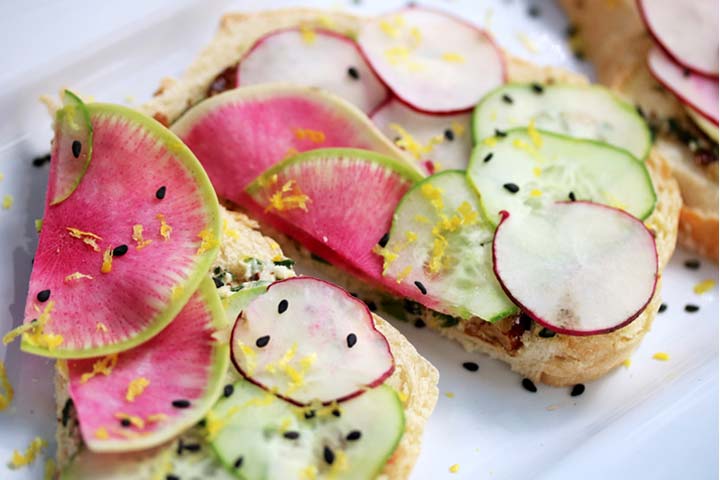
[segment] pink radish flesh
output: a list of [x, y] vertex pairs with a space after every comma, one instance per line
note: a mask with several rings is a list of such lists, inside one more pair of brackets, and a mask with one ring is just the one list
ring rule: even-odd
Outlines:
[[493, 240], [493, 253], [495, 273], [507, 294], [539, 323], [557, 332], [572, 335], [589, 335], [609, 332], [628, 324], [644, 310], [655, 291], [658, 269], [656, 250], [653, 236], [641, 221], [618, 209], [588, 202], [555, 203], [545, 209], [524, 215], [504, 213]]

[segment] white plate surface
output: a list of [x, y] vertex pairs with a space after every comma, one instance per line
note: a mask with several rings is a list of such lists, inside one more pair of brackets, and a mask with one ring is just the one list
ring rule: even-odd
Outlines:
[[[718, 279], [718, 269], [706, 260], [697, 272], [682, 267], [691, 254], [678, 250], [664, 277], [663, 297], [669, 308], [659, 316], [628, 368], [620, 368], [603, 379], [587, 385], [586, 394], [572, 399], [567, 390], [541, 386], [535, 395], [520, 388], [520, 378], [501, 363], [468, 353], [432, 332], [397, 321], [396, 325], [441, 372], [439, 404], [426, 429], [422, 455], [413, 473], [413, 479], [594, 478], [710, 479], [718, 477], [718, 288], [702, 295], [693, 294], [693, 286], [702, 279]], [[294, 2], [130, 0], [121, 2], [28, 0], [0, 3], [0, 30], [4, 35], [0, 65], [0, 173], [0, 197], [11, 193], [16, 201], [11, 209], [0, 211], [0, 333], [20, 323], [36, 239], [33, 221], [41, 216], [48, 168], [33, 168], [31, 158], [49, 151], [49, 119], [36, 98], [68, 86], [103, 101], [129, 103], [147, 100], [162, 76], [179, 74], [211, 36], [222, 12], [299, 4]], [[551, 1], [535, 0], [541, 15], [535, 19], [527, 14], [531, 3], [518, 0], [446, 1], [424, 2], [456, 12], [490, 29], [505, 48], [532, 61], [589, 72], [588, 67], [574, 59], [564, 42], [565, 20]], [[0, 348], [0, 358], [5, 361], [17, 394], [10, 410], [0, 414], [0, 478], [13, 480], [42, 478], [42, 459], [29, 468], [13, 472], [4, 469], [15, 448], [23, 449], [36, 434], [51, 441], [55, 422], [49, 361], [20, 353], [17, 344]], [[302, 4], [375, 13], [398, 7], [403, 2], [367, 0], [358, 4], [347, 1], [307, 1]], [[471, 374], [460, 367], [463, 361], [478, 361], [479, 371]], [[671, 355], [668, 362], [653, 361], [652, 354], [663, 351]], [[701, 306], [699, 313], [689, 314], [682, 309], [687, 302]], [[457, 473], [448, 472], [452, 464], [460, 465]]]

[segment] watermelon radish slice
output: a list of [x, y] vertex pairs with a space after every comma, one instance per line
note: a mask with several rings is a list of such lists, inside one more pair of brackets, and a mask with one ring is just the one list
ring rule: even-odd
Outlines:
[[685, 0], [681, 2], [662, 0], [637, 0], [641, 15], [648, 29], [656, 41], [671, 58], [683, 68], [687, 68], [698, 74], [718, 78], [718, 0]]
[[366, 24], [359, 33], [358, 44], [374, 70], [399, 99], [416, 109], [429, 113], [445, 113], [469, 110], [489, 91], [503, 83], [505, 75], [504, 59], [500, 51], [486, 32], [466, 21], [441, 12], [424, 8], [410, 7], [398, 12], [376, 18]]
[[396, 205], [411, 186], [423, 177], [404, 163], [369, 151], [353, 149], [320, 149], [297, 155], [267, 170], [246, 189], [253, 201], [248, 205], [255, 213], [277, 229], [298, 241], [313, 253], [330, 262], [374, 281], [381, 281], [382, 259], [372, 251], [378, 242], [389, 230]]
[[384, 104], [371, 115], [371, 119], [384, 135], [393, 140], [397, 146], [411, 154], [416, 160], [424, 163], [428, 172], [432, 173], [446, 169], [466, 169], [472, 147], [471, 124], [471, 113], [466, 113], [447, 115], [431, 115], [422, 113], [412, 109], [400, 101], [393, 98]]
[[326, 403], [345, 400], [362, 394], [366, 389], [378, 386], [394, 372], [394, 360], [387, 340], [375, 327], [372, 315], [365, 304], [344, 290], [325, 281], [309, 277], [294, 277], [273, 283], [264, 294], [251, 301], [234, 326], [231, 339], [232, 359], [239, 372], [252, 382], [295, 404], [306, 405], [315, 402]]
[[718, 125], [718, 106], [719, 96], [717, 79], [712, 79], [688, 72], [678, 65], [659, 48], [655, 47], [648, 53], [648, 64], [651, 72], [656, 80], [675, 94], [679, 100], [710, 121], [716, 126]]
[[[405, 417], [402, 403], [393, 388], [383, 385], [335, 408], [327, 407], [315, 410], [297, 407], [267, 393], [248, 382], [242, 381], [234, 384], [234, 392], [230, 397], [221, 399], [212, 411], [212, 417], [217, 418], [222, 428], [212, 441], [212, 445], [222, 463], [240, 479], [321, 479], [364, 480], [382, 478], [381, 471], [395, 451], [405, 431]], [[331, 411], [340, 412], [336, 417]]]
[[396, 210], [386, 250], [393, 253], [393, 257], [384, 257], [385, 276], [401, 286], [406, 296], [431, 309], [462, 318], [477, 317], [492, 322], [516, 313], [517, 309], [504, 293], [492, 270], [491, 244], [495, 227], [481, 215], [479, 197], [467, 180], [464, 171], [450, 170], [433, 175], [414, 186], [402, 199]]
[[273, 32], [258, 40], [239, 63], [237, 75], [237, 86], [291, 81], [303, 85], [322, 88], [350, 102], [363, 112], [368, 113], [374, 109], [388, 97], [389, 91], [370, 68], [352, 39], [332, 31], [295, 28]]
[[63, 98], [65, 106], [56, 113], [56, 120], [55, 139], [53, 145], [52, 157], [61, 164], [52, 170], [53, 174], [49, 177], [48, 190], [49, 205], [55, 205], [63, 201], [73, 193], [82, 179], [87, 169], [91, 159], [93, 140], [93, 131], [89, 113], [83, 102], [73, 93], [66, 90]]
[[606, 333], [627, 325], [643, 311], [655, 291], [658, 273], [658, 265], [654, 237], [641, 221], [618, 209], [587, 202], [554, 203], [545, 209], [526, 215], [503, 212], [503, 219], [497, 229], [493, 243], [494, 266], [497, 276], [506, 292], [537, 322], [554, 331], [570, 335], [589, 335]]
[[371, 150], [396, 158], [403, 158], [403, 154], [386, 139], [362, 113], [340, 98], [314, 88], [276, 84], [238, 88], [213, 97], [190, 109], [172, 128], [196, 155], [205, 168], [219, 196], [242, 205], [248, 202], [242, 190], [265, 170], [293, 154], [323, 147], [351, 147]]
[[[216, 332], [227, 325], [221, 304], [212, 281], [207, 277], [176, 318], [159, 334], [140, 346], [113, 356], [68, 361], [70, 382], [69, 393], [75, 405], [83, 439], [90, 450], [97, 452], [122, 452], [139, 450], [160, 445], [196, 423], [206, 414], [219, 395], [229, 361], [229, 346], [215, 338]], [[174, 371], [180, 376], [168, 375]]]
[[[217, 253], [219, 226], [219, 214], [216, 196], [200, 164], [180, 140], [155, 121], [128, 108], [105, 104], [87, 104], [86, 108], [92, 124], [92, 146], [83, 146], [82, 151], [92, 152], [92, 158], [82, 179], [71, 196], [60, 203], [51, 204], [53, 196], [48, 196], [42, 229], [31, 275], [26, 307], [22, 349], [31, 353], [60, 358], [87, 358], [129, 349], [156, 335], [177, 315], [199, 284]], [[57, 137], [50, 173], [50, 185], [58, 185], [58, 179], [75, 178], [61, 170], [70, 164], [64, 157], [74, 153], [62, 148], [64, 133], [77, 118], [70, 113], [82, 107], [72, 103], [60, 110], [55, 124]]]

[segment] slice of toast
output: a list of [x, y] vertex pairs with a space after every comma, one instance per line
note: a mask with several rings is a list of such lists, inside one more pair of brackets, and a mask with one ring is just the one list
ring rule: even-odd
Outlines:
[[[384, 383], [396, 389], [405, 405], [405, 432], [395, 452], [383, 470], [383, 475], [390, 479], [404, 479], [408, 477], [420, 452], [422, 434], [426, 422], [435, 406], [438, 396], [438, 372], [427, 360], [422, 357], [400, 332], [378, 316], [374, 315], [375, 326], [388, 338], [396, 364], [394, 374]], [[257, 223], [241, 213], [222, 208], [224, 234], [215, 266], [232, 273], [236, 278], [248, 281], [259, 278], [270, 280], [294, 276], [293, 271], [283, 267], [278, 269], [273, 263], [273, 259], [283, 255], [278, 243], [259, 232]], [[56, 403], [58, 426], [56, 434], [57, 446], [57, 462], [60, 469], [66, 466], [80, 447], [82, 442], [72, 407], [68, 407], [68, 378], [64, 361], [57, 361], [55, 381]], [[254, 259], [252, 272], [247, 268], [248, 259]]]
[[680, 186], [683, 201], [679, 230], [679, 244], [718, 261], [718, 168], [717, 145], [697, 128], [682, 104], [653, 78], [647, 66], [647, 55], [654, 42], [644, 25], [635, 0], [595, 1], [559, 0], [573, 24], [571, 41], [595, 66], [599, 81], [624, 95], [638, 106], [657, 133], [656, 149], [668, 162]]

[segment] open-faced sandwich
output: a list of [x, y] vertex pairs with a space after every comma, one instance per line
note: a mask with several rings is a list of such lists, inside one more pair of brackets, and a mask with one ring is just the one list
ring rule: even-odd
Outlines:
[[366, 305], [339, 287], [311, 277], [297, 276], [277, 243], [258, 232], [252, 219], [221, 207], [208, 178], [194, 155], [175, 135], [154, 120], [127, 107], [87, 102], [66, 90], [63, 107], [57, 111], [46, 207], [29, 287], [25, 322], [3, 338], [6, 344], [19, 337], [24, 351], [56, 359], [57, 430], [59, 479], [350, 478], [406, 478], [418, 456], [422, 431], [437, 399], [437, 372], [394, 328], [370, 312]]
[[594, 63], [600, 81], [632, 101], [648, 122], [655, 137], [655, 148], [668, 162], [680, 186], [683, 202], [680, 219], [679, 243], [717, 261], [718, 253], [718, 2], [714, 0], [690, 0], [686, 1], [640, 0], [594, 1], [560, 0], [573, 25], [570, 32], [572, 45]]
[[440, 331], [467, 347], [503, 360], [529, 380], [569, 386], [598, 377], [625, 361], [649, 329], [659, 305], [661, 273], [675, 247], [680, 199], [677, 186], [642, 117], [621, 98], [575, 74], [552, 68], [536, 67], [501, 52], [486, 33], [460, 19], [417, 6], [372, 19], [302, 8], [225, 16], [216, 37], [180, 79], [166, 79], [144, 111], [169, 125], [202, 162], [219, 196], [259, 219], [303, 270], [310, 268], [348, 286], [372, 305]]

